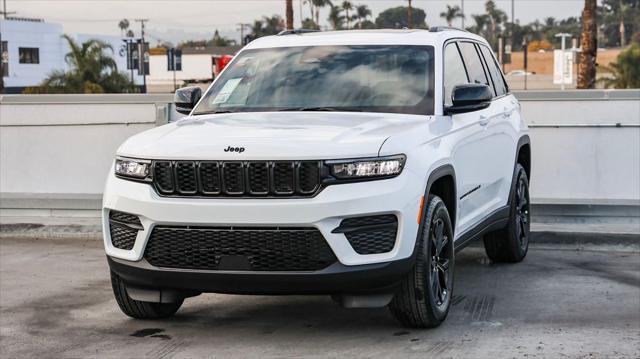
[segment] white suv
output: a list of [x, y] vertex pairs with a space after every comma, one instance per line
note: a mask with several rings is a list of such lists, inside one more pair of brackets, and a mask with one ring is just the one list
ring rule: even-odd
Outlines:
[[510, 93], [494, 55], [484, 39], [467, 32], [446, 28], [426, 30], [397, 30], [318, 32], [291, 31], [253, 41], [240, 52], [203, 95], [198, 87], [177, 90], [175, 108], [189, 116], [178, 121], [133, 136], [120, 147], [104, 193], [103, 212], [104, 241], [115, 296], [122, 311], [131, 317], [149, 319], [174, 315], [186, 298], [205, 292], [243, 294], [328, 294], [346, 307], [388, 307], [402, 324], [414, 327], [435, 327], [445, 319], [452, 299], [454, 254], [475, 238], [483, 237], [487, 255], [494, 261], [518, 262], [527, 254], [529, 231], [528, 178], [530, 174], [530, 142], [517, 99]]

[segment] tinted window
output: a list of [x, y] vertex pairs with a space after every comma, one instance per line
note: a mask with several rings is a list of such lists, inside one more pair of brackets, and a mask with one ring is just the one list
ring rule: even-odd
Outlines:
[[24, 64], [39, 64], [39, 49], [37, 48], [26, 48], [20, 47], [19, 50], [19, 63]]
[[197, 114], [221, 111], [238, 112], [261, 111], [289, 111], [321, 109], [327, 111], [358, 111], [404, 113], [426, 115], [433, 114], [433, 46], [370, 46], [317, 46], [255, 49], [240, 52], [206, 94], [193, 113]]
[[453, 88], [459, 84], [469, 83], [465, 68], [456, 44], [454, 43], [446, 45], [444, 59], [444, 102], [446, 107], [452, 105], [451, 97]]
[[460, 48], [468, 73], [470, 80], [470, 82], [475, 83], [485, 84], [491, 87], [491, 85], [486, 76], [481, 60], [474, 44], [469, 42], [463, 42], [459, 44]]
[[482, 52], [490, 73], [492, 79], [495, 86], [496, 95], [499, 96], [505, 94], [507, 90], [502, 74], [499, 67], [494, 58], [492, 51], [485, 46], [479, 46]]

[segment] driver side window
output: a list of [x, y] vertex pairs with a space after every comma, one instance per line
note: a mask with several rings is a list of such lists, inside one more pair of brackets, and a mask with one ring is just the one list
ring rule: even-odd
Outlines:
[[444, 101], [445, 107], [452, 106], [452, 91], [455, 86], [461, 84], [469, 83], [466, 70], [456, 43], [450, 43], [445, 47], [444, 62]]

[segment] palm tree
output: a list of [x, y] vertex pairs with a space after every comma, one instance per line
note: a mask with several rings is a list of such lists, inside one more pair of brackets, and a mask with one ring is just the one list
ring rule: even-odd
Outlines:
[[581, 49], [582, 49], [578, 71], [577, 88], [582, 89], [590, 89], [595, 87], [596, 69], [597, 43], [597, 33], [596, 12], [597, 4], [596, 0], [586, 0], [582, 14], [582, 21], [583, 27], [581, 39]]
[[338, 30], [343, 28], [344, 15], [342, 15], [342, 9], [339, 7], [335, 6], [331, 6], [329, 15], [328, 19], [331, 25], [334, 30]]
[[319, 13], [320, 9], [329, 6], [333, 8], [333, 3], [329, 0], [310, 0], [313, 4], [315, 11], [315, 23], [319, 26], [320, 26], [319, 17]]
[[69, 67], [70, 71], [55, 70], [37, 87], [28, 89], [27, 92], [34, 93], [109, 93], [132, 92], [135, 87], [126, 74], [118, 72], [116, 61], [106, 52], [114, 50], [111, 45], [99, 40], [89, 40], [81, 44], [76, 43], [69, 35], [63, 35], [71, 51], [65, 55], [65, 61]]
[[128, 20], [127, 19], [123, 19], [118, 23], [118, 27], [119, 27], [121, 31], [121, 35], [124, 35], [126, 30], [128, 29], [130, 24]]
[[448, 26], [452, 27], [452, 21], [456, 18], [463, 18], [464, 16], [459, 6], [456, 5], [454, 6], [447, 5], [447, 7], [446, 11], [442, 12], [439, 16], [447, 21]]
[[352, 10], [353, 10], [353, 4], [349, 1], [343, 1], [342, 5], [342, 9], [344, 10], [346, 15], [345, 17], [347, 24], [347, 29], [351, 28], [350, 27], [350, 22], [351, 18], [349, 15], [349, 11]]
[[356, 8], [356, 16], [358, 20], [358, 26], [361, 30], [362, 28], [362, 23], [367, 20], [368, 17], [372, 15], [372, 13], [370, 9], [369, 9], [367, 5], [361, 4], [363, 5], [358, 5]]
[[292, 0], [285, 0], [286, 4], [286, 29], [288, 30], [292, 30], [293, 28], [293, 7]]
[[407, 16], [407, 20], [408, 28], [413, 28], [413, 24], [412, 5], [412, 0], [408, 0]]

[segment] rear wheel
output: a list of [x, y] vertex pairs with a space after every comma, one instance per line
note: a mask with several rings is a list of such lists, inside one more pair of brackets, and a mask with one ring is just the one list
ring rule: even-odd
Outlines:
[[485, 251], [488, 257], [495, 262], [521, 262], [527, 254], [530, 235], [530, 209], [529, 188], [528, 178], [525, 169], [518, 163], [515, 170], [516, 174], [516, 182], [515, 187], [511, 194], [510, 203], [510, 215], [509, 222], [506, 228], [489, 233], [484, 236]]
[[119, 307], [124, 314], [133, 318], [140, 319], [159, 319], [169, 317], [175, 314], [182, 304], [183, 300], [172, 303], [158, 303], [138, 301], [129, 297], [125, 285], [117, 274], [111, 272], [111, 280], [113, 292]]
[[450, 217], [443, 201], [438, 196], [430, 196], [425, 206], [422, 231], [417, 244], [416, 262], [412, 271], [407, 274], [389, 306], [391, 312], [404, 326], [420, 328], [429, 328], [438, 326], [447, 316], [451, 300], [453, 285], [454, 255], [453, 234]]

